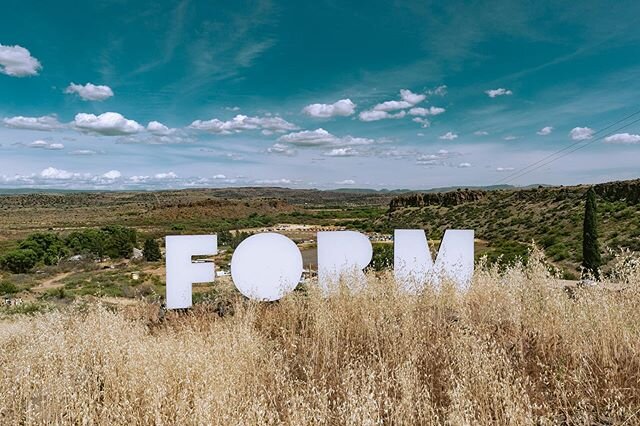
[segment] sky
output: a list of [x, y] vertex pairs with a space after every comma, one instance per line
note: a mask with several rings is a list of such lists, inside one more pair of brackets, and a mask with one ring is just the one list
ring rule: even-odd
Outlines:
[[[373, 0], [362, 2], [330, 0], [142, 1], [42, 2], [7, 0], [0, 14], [0, 188], [27, 187], [81, 189], [148, 189], [233, 186], [275, 186], [328, 189], [333, 188], [416, 189], [455, 186], [591, 183], [640, 177], [640, 114], [609, 127], [640, 109], [640, 1], [455, 1]], [[556, 161], [541, 161], [562, 149]]]

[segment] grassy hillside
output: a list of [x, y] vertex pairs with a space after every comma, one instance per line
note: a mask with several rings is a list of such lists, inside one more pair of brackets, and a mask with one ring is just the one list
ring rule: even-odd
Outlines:
[[221, 290], [217, 298], [185, 312], [163, 312], [157, 304], [137, 302], [115, 308], [79, 303], [64, 309], [28, 317], [19, 315], [0, 319], [0, 415], [3, 424], [14, 424], [347, 425], [470, 425], [637, 424], [640, 407], [640, 280], [639, 269], [620, 271], [625, 286], [616, 290], [604, 285], [565, 294], [536, 257], [525, 267], [510, 268], [502, 273], [484, 268], [478, 269], [470, 292], [459, 292], [450, 287], [426, 290], [424, 294], [413, 296], [397, 292], [390, 276], [370, 277], [369, 285], [356, 295], [345, 290], [326, 299], [312, 288], [290, 294], [278, 303], [253, 303]]
[[[492, 191], [460, 190], [442, 194], [419, 194], [403, 195], [392, 200], [388, 214], [376, 222], [377, 227], [390, 229], [399, 228], [422, 228], [426, 230], [430, 238], [438, 239], [446, 229], [466, 228], [475, 230], [477, 238], [487, 241], [487, 255], [492, 259], [502, 255], [508, 259], [525, 254], [529, 245], [533, 240], [542, 247], [551, 260], [569, 271], [576, 271], [581, 261], [584, 196], [589, 186], [569, 187], [542, 187], [533, 189]], [[640, 252], [640, 203], [637, 198], [640, 193], [640, 180], [596, 185], [599, 227], [601, 247], [616, 250], [623, 247]], [[607, 254], [603, 257], [609, 264], [614, 256]]]

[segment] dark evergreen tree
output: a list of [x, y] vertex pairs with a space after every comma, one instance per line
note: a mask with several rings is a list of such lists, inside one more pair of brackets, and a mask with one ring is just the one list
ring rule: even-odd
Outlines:
[[146, 261], [158, 261], [162, 259], [162, 256], [158, 242], [152, 238], [145, 239], [143, 251], [143, 256]]
[[583, 260], [582, 265], [587, 272], [591, 273], [594, 277], [599, 278], [599, 269], [601, 265], [601, 256], [598, 241], [596, 209], [596, 195], [594, 189], [590, 188], [587, 193], [586, 197], [585, 210], [583, 229]]

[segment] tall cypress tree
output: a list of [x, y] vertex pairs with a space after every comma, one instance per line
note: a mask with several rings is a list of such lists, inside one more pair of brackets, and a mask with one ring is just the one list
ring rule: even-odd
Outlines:
[[596, 209], [596, 195], [592, 186], [587, 192], [586, 196], [585, 211], [583, 229], [583, 267], [595, 277], [598, 278], [599, 272], [598, 272], [601, 265], [601, 256], [598, 241]]

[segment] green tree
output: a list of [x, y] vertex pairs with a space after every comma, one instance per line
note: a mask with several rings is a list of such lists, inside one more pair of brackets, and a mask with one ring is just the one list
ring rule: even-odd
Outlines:
[[19, 249], [29, 249], [34, 251], [37, 255], [37, 259], [47, 265], [57, 265], [62, 259], [68, 255], [68, 251], [63, 240], [56, 234], [48, 232], [38, 232], [30, 235], [24, 240], [19, 243]]
[[102, 228], [102, 230], [106, 236], [106, 254], [112, 258], [130, 258], [137, 241], [137, 234], [135, 230], [127, 227], [116, 225], [112, 225]]
[[154, 238], [149, 238], [145, 240], [143, 250], [143, 256], [146, 261], [158, 261], [162, 259], [162, 256], [158, 242]]
[[586, 197], [584, 221], [583, 226], [583, 260], [582, 265], [586, 271], [592, 274], [597, 278], [599, 277], [599, 269], [602, 263], [598, 240], [597, 226], [596, 209], [596, 195], [594, 189], [590, 188], [587, 193]]
[[38, 255], [33, 249], [17, 249], [11, 251], [4, 255], [0, 261], [0, 265], [3, 269], [7, 269], [13, 273], [27, 273], [35, 266], [38, 260]]

